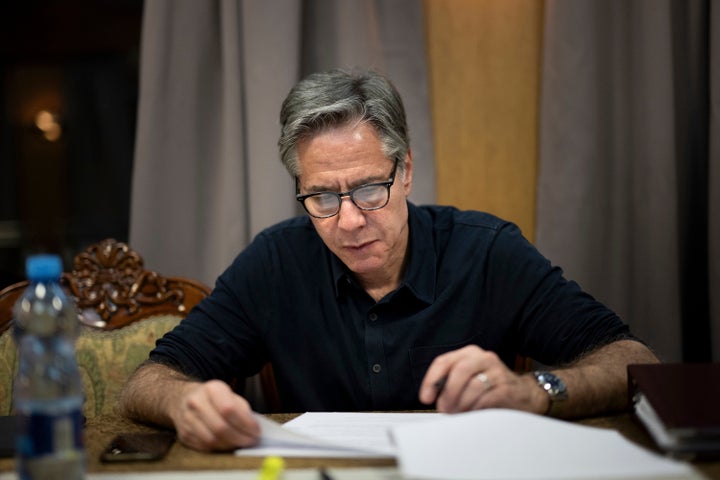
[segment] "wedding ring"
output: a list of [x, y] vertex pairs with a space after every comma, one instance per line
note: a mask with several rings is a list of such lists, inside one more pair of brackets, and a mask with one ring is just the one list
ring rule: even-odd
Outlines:
[[484, 390], [489, 390], [491, 387], [488, 377], [483, 371], [475, 376], [475, 378], [481, 382], [483, 384]]

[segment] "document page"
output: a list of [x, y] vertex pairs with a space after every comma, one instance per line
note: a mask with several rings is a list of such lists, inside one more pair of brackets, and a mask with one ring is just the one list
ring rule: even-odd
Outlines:
[[663, 457], [636, 445], [614, 430], [590, 427], [519, 411], [500, 409], [490, 409], [451, 415], [427, 422], [402, 425], [393, 429], [399, 466], [403, 476], [420, 479], [441, 478], [448, 480], [561, 479], [680, 478], [684, 479], [701, 478], [688, 464]]
[[373, 413], [333, 412], [329, 413], [311, 412], [302, 415], [285, 424], [284, 428], [300, 434], [309, 435], [336, 445], [348, 446], [360, 450], [385, 454], [393, 457], [396, 453], [396, 448], [392, 440], [391, 431], [394, 427], [410, 423], [415, 424], [442, 416], [442, 414], [434, 413]]
[[256, 456], [277, 455], [289, 457], [331, 457], [354, 458], [371, 458], [394, 457], [395, 449], [389, 431], [395, 426], [411, 422], [413, 423], [441, 416], [437, 413], [399, 413], [311, 412], [305, 413], [286, 423], [281, 425], [258, 414], [257, 418], [262, 430], [260, 443], [257, 447], [238, 449], [235, 454], [243, 456]]

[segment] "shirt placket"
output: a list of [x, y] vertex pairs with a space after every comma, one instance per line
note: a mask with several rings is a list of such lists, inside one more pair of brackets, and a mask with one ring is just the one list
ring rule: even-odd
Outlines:
[[365, 341], [365, 346], [368, 362], [367, 366], [369, 373], [372, 401], [374, 409], [380, 409], [389, 403], [390, 392], [388, 380], [388, 365], [383, 345], [382, 316], [378, 309], [374, 307], [369, 310], [366, 316]]

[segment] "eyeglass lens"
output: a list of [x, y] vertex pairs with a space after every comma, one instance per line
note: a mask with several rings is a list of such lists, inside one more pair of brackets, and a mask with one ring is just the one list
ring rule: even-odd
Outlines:
[[[371, 185], [361, 186], [351, 191], [347, 194], [358, 208], [365, 210], [379, 209], [386, 205], [389, 198], [389, 187], [385, 184], [379, 185]], [[325, 192], [305, 198], [305, 205], [311, 214], [317, 216], [332, 216], [338, 212], [341, 204], [341, 195], [336, 193], [328, 192]]]

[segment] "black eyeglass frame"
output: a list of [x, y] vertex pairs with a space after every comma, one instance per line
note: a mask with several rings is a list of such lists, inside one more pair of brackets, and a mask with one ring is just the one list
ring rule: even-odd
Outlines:
[[[395, 159], [393, 168], [387, 181], [369, 183], [357, 186], [345, 192], [322, 191], [305, 194], [299, 194], [299, 180], [295, 176], [296, 190], [296, 200], [301, 203], [306, 212], [311, 216], [315, 218], [329, 218], [338, 214], [341, 207], [343, 197], [349, 197], [353, 204], [362, 211], [372, 211], [382, 209], [389, 203], [390, 195], [390, 189], [394, 183], [397, 168], [399, 160]], [[337, 209], [333, 214], [320, 216], [315, 215], [310, 212], [305, 204], [305, 199], [315, 196], [329, 194], [335, 196], [338, 200]], [[360, 205], [355, 201], [354, 194], [359, 190], [368, 187], [376, 187], [383, 186], [387, 188], [387, 196], [385, 201], [381, 206], [367, 208]]]

